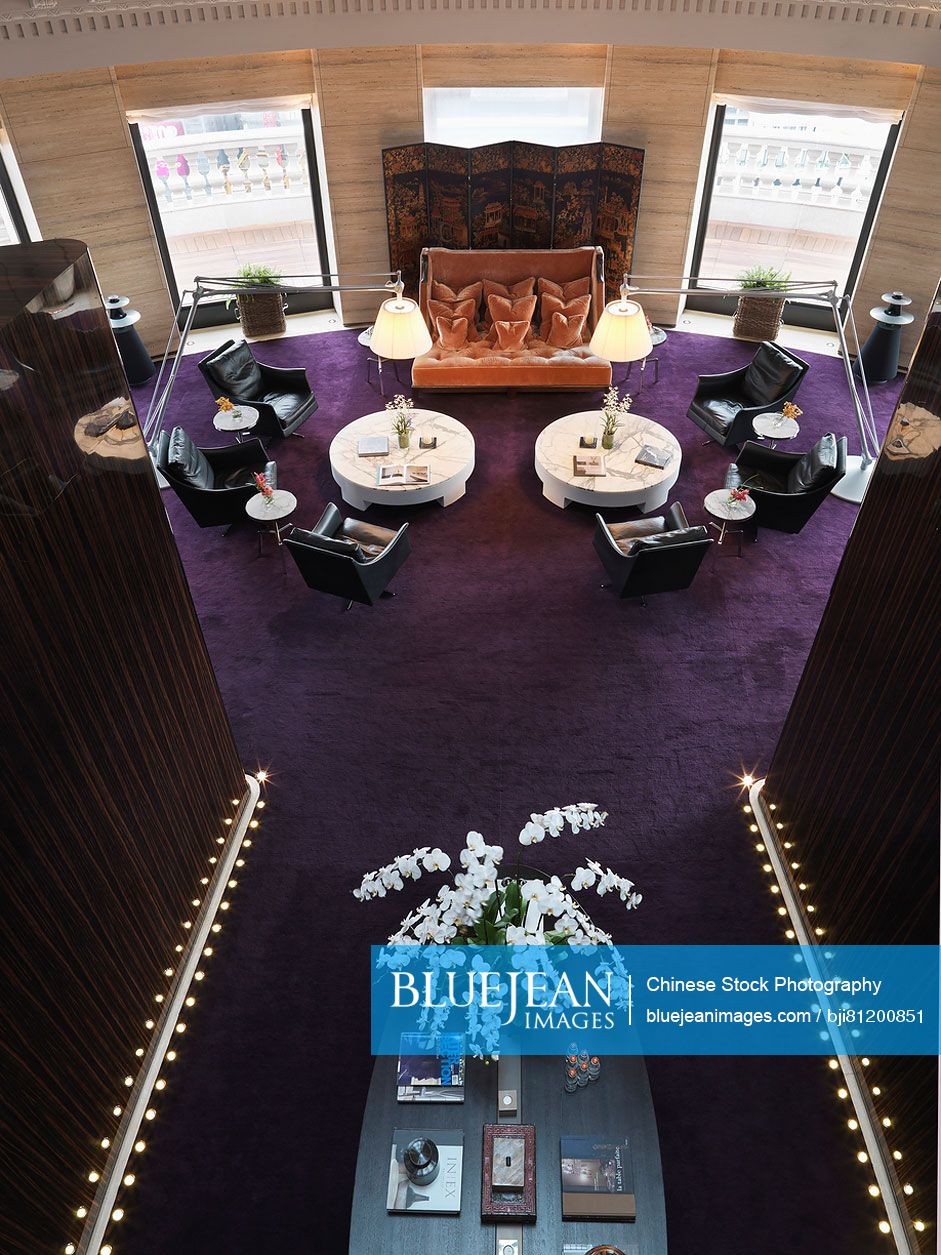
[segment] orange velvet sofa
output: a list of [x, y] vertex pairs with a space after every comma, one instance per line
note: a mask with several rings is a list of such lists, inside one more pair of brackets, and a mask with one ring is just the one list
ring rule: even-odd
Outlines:
[[565, 349], [553, 347], [538, 338], [540, 311], [538, 305], [532, 322], [536, 331], [521, 350], [503, 350], [484, 339], [457, 349], [444, 349], [438, 342], [427, 311], [433, 283], [443, 283], [455, 291], [484, 278], [509, 286], [533, 275], [561, 284], [589, 276], [591, 304], [587, 328], [590, 336], [605, 305], [603, 251], [597, 247], [551, 250], [457, 250], [425, 247], [421, 257], [419, 305], [435, 341], [430, 351], [414, 360], [412, 372], [412, 387], [421, 390], [469, 390], [582, 391], [608, 388], [611, 382], [611, 363], [592, 354], [587, 342]]

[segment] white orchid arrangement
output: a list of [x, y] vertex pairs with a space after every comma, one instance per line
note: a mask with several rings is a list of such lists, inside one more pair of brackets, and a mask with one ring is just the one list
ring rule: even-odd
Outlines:
[[[611, 936], [596, 926], [558, 877], [523, 876], [518, 862], [515, 876], [501, 875], [504, 847], [488, 844], [480, 833], [471, 831], [459, 856], [461, 870], [453, 876], [453, 883], [441, 885], [436, 894], [407, 915], [389, 941], [390, 945], [611, 945]], [[361, 902], [402, 890], [407, 882], [420, 880], [424, 872], [449, 871], [452, 859], [439, 848], [419, 847], [366, 874], [353, 894]], [[608, 816], [593, 803], [577, 803], [532, 815], [519, 834], [519, 845], [530, 846], [561, 835], [567, 826], [574, 834], [603, 826]], [[593, 888], [600, 897], [616, 891], [628, 911], [636, 908], [643, 900], [631, 881], [590, 859], [570, 876], [572, 891]]]
[[602, 409], [602, 437], [610, 440], [632, 406], [632, 397], [626, 393], [622, 398], [617, 386], [613, 385], [605, 392]]
[[401, 438], [407, 437], [413, 428], [414, 401], [402, 394], [397, 394], [391, 401], [387, 402], [385, 407], [393, 420], [393, 430]]

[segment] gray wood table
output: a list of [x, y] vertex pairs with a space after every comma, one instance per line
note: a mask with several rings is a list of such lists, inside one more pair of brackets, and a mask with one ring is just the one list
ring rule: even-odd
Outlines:
[[[644, 1060], [636, 1057], [604, 1057], [600, 1080], [571, 1095], [563, 1091], [561, 1057], [523, 1058], [519, 1123], [535, 1123], [537, 1146], [537, 1220], [522, 1226], [522, 1255], [562, 1255], [564, 1244], [612, 1243], [628, 1255], [667, 1255], [666, 1224], [658, 1134]], [[349, 1255], [494, 1255], [495, 1225], [480, 1218], [482, 1126], [497, 1120], [497, 1067], [468, 1058], [464, 1104], [399, 1104], [396, 1099], [396, 1059], [382, 1056], [375, 1063], [361, 1133], [354, 1192]], [[461, 1211], [459, 1216], [391, 1215], [386, 1211], [386, 1194], [394, 1128], [464, 1128], [464, 1151]], [[597, 1134], [630, 1140], [637, 1205], [637, 1222], [567, 1221], [561, 1217], [560, 1135]]]

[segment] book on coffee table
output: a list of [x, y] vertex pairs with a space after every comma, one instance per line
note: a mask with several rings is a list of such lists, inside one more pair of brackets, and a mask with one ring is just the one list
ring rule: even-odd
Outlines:
[[645, 444], [635, 457], [635, 463], [661, 469], [665, 468], [671, 460], [672, 454], [670, 450], [657, 449]]
[[367, 457], [383, 456], [389, 454], [389, 439], [387, 435], [360, 437], [357, 447], [358, 456]]
[[[463, 1131], [443, 1129], [397, 1129], [393, 1133], [387, 1196], [387, 1210], [394, 1213], [451, 1215], [460, 1213], [461, 1200], [463, 1149]], [[425, 1137], [435, 1143], [438, 1156], [438, 1171], [434, 1180], [425, 1184], [410, 1182], [405, 1168], [404, 1153], [409, 1142]]]
[[386, 487], [401, 486], [416, 486], [429, 484], [431, 479], [431, 470], [429, 464], [395, 464], [376, 467], [376, 481], [378, 486]]
[[590, 1136], [562, 1136], [561, 1143], [562, 1213], [564, 1218], [632, 1221], [636, 1220], [636, 1205], [630, 1149], [626, 1139], [616, 1140], [599, 1135]]
[[464, 1076], [465, 1060], [463, 1035], [455, 1033], [430, 1034], [424, 1033], [405, 1033], [401, 1035], [397, 1077], [397, 1101], [423, 1103], [455, 1103], [464, 1101]]
[[603, 457], [599, 454], [575, 454], [573, 459], [574, 463], [574, 473], [576, 477], [600, 477], [606, 474]]

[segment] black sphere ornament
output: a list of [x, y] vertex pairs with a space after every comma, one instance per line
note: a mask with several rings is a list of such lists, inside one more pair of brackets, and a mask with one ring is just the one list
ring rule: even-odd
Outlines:
[[407, 1144], [403, 1152], [403, 1159], [406, 1173], [410, 1181], [417, 1186], [426, 1186], [431, 1184], [438, 1176], [440, 1166], [438, 1146], [430, 1139], [425, 1137], [419, 1137]]

